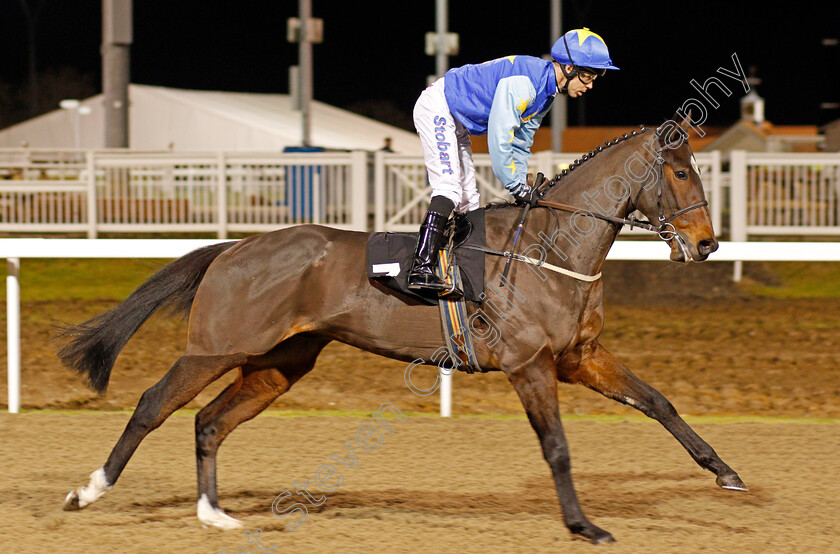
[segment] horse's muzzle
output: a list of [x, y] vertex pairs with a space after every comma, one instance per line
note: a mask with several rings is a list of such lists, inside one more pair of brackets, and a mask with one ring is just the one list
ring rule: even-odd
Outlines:
[[678, 230], [667, 242], [671, 248], [671, 261], [684, 263], [705, 261], [711, 253], [717, 250], [719, 246], [715, 237], [703, 239], [695, 243], [685, 238]]
[[711, 253], [716, 251], [719, 246], [718, 241], [714, 238], [707, 238], [699, 241], [696, 246], [698, 257], [697, 255], [696, 261], [701, 261], [706, 260]]

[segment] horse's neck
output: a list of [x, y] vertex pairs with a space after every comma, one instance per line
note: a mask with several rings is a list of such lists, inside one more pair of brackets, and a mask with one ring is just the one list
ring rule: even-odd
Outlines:
[[605, 189], [612, 176], [621, 177], [627, 183], [625, 163], [637, 149], [639, 136], [610, 147], [599, 153], [597, 158], [591, 158], [566, 175], [546, 194], [545, 199], [551, 201], [573, 206], [589, 211], [622, 218], [627, 216], [629, 204], [627, 195], [618, 194], [620, 187], [616, 182], [609, 192]]
[[[610, 191], [612, 198], [605, 189], [610, 176], [616, 175], [624, 177], [625, 173], [624, 164], [635, 150], [634, 140], [628, 140], [599, 153], [597, 158], [586, 161], [559, 181], [546, 195], [546, 200], [576, 207], [583, 212], [595, 212], [605, 215], [621, 218], [625, 218], [629, 213], [629, 197]], [[593, 274], [600, 272], [607, 255], [616, 238], [618, 229], [616, 225], [590, 217], [582, 218], [578, 216], [576, 226], [569, 220], [570, 231], [580, 245], [576, 250], [579, 254], [571, 258], [577, 266], [574, 270]]]

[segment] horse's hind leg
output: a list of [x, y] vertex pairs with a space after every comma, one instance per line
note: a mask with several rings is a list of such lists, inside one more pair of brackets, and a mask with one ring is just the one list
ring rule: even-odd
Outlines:
[[[723, 488], [744, 491], [748, 490], [735, 471], [722, 461], [712, 447], [696, 434], [692, 428], [680, 417], [671, 403], [658, 391], [638, 378], [610, 353], [596, 342], [595, 347], [566, 376], [568, 381], [582, 384], [608, 397], [633, 407], [661, 423], [680, 443], [700, 466], [712, 472], [717, 476], [716, 483]], [[559, 371], [564, 375], [562, 366]]]
[[223, 529], [241, 528], [241, 522], [229, 516], [219, 507], [216, 480], [216, 457], [220, 444], [238, 425], [254, 417], [264, 410], [279, 396], [286, 392], [294, 383], [311, 370], [319, 353], [329, 340], [310, 337], [296, 336], [284, 342], [265, 356], [242, 368], [242, 375], [215, 399], [197, 414], [195, 422], [198, 483], [198, 517], [203, 524]]
[[64, 510], [75, 510], [83, 508], [96, 500], [113, 486], [130, 458], [145, 436], [164, 422], [171, 414], [194, 398], [199, 392], [226, 372], [245, 363], [248, 358], [243, 354], [209, 356], [183, 356], [178, 359], [166, 375], [156, 384], [144, 392], [130, 420], [104, 466], [93, 473], [89, 485], [75, 489], [69, 493], [65, 500]]

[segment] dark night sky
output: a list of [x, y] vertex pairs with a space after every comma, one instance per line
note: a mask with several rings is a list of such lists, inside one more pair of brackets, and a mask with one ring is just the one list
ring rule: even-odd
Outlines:
[[[820, 101], [840, 101], [837, 47], [821, 47], [821, 38], [840, 36], [835, 11], [828, 2], [709, 2], [564, 0], [564, 29], [586, 26], [606, 38], [614, 63], [622, 68], [599, 81], [585, 99], [585, 123], [592, 125], [631, 125], [657, 122], [667, 117], [688, 97], [697, 95], [689, 85], [691, 78], [704, 82], [720, 66], [732, 69], [731, 54], [736, 51], [743, 67], [755, 66], [763, 82], [756, 90], [766, 99], [766, 118], [776, 124], [809, 124], [825, 122], [817, 107]], [[187, 88], [287, 93], [287, 67], [297, 62], [296, 46], [286, 42], [286, 19], [298, 12], [296, 0], [246, 0], [221, 2], [213, 0], [135, 0], [131, 75], [133, 82]], [[314, 47], [315, 73], [314, 99], [345, 107], [361, 101], [389, 101], [408, 114], [434, 65], [434, 58], [424, 54], [424, 33], [434, 28], [434, 1], [369, 1], [358, 2], [313, 0], [313, 16], [324, 18], [325, 42]], [[450, 0], [450, 30], [460, 34], [461, 54], [450, 59], [451, 66], [479, 62], [510, 54], [542, 55], [550, 49], [549, 0], [509, 2]], [[101, 26], [100, 0], [48, 0], [37, 34], [39, 70], [67, 66], [92, 75], [99, 87]], [[26, 52], [21, 13], [16, 0], [0, 0], [0, 81], [22, 85], [25, 78]], [[738, 117], [738, 92], [729, 98], [719, 97], [722, 107], [711, 112], [708, 124], [728, 124]], [[570, 124], [579, 123], [577, 101], [570, 102]]]

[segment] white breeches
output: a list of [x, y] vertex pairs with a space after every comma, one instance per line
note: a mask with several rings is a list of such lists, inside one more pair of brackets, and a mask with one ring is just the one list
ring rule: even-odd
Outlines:
[[480, 204], [479, 193], [477, 189], [469, 133], [451, 114], [444, 94], [444, 79], [441, 78], [423, 91], [415, 105], [413, 113], [414, 123], [422, 143], [426, 166], [433, 196], [443, 196], [454, 202], [456, 212], [463, 213], [477, 209]]

